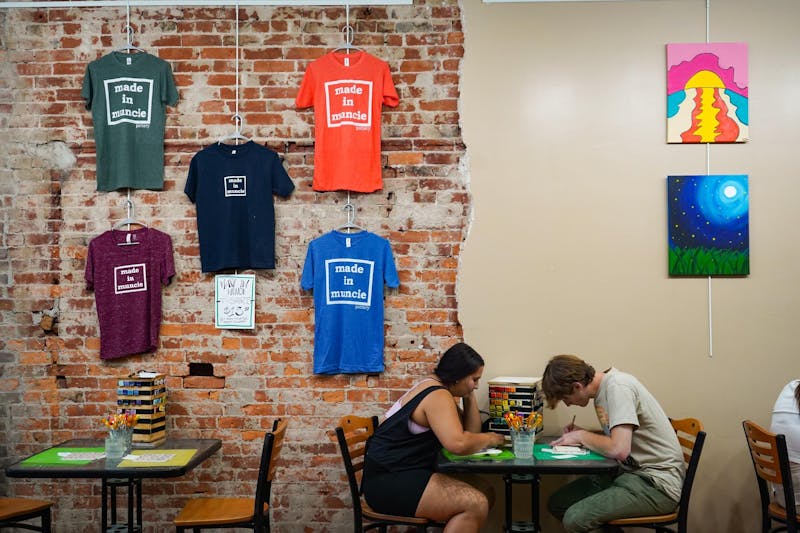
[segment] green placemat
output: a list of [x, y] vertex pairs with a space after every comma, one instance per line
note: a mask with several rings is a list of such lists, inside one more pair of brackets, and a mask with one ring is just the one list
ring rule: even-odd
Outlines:
[[105, 447], [74, 448], [72, 447], [56, 447], [48, 449], [22, 461], [21, 464], [28, 465], [86, 465], [101, 457], [91, 458], [86, 458], [85, 454], [105, 454]]
[[543, 451], [543, 448], [550, 448], [550, 444], [542, 443], [535, 443], [534, 448], [534, 455], [537, 460], [557, 460], [561, 459], [580, 460], [592, 460], [597, 461], [606, 459], [605, 457], [592, 451], [588, 454], [584, 455], [561, 455]]
[[[591, 451], [585, 455], [561, 455], [543, 451], [544, 448], [550, 448], [550, 444], [540, 443], [534, 443], [534, 457], [538, 460], [555, 460], [564, 459], [597, 461], [607, 459], [601, 455]], [[512, 451], [504, 448], [500, 454], [494, 455], [457, 455], [443, 449], [443, 453], [447, 459], [452, 461], [467, 460], [508, 460], [516, 458]]]
[[500, 454], [492, 455], [481, 454], [469, 455], [457, 455], [443, 449], [443, 453], [450, 461], [469, 460], [507, 460], [514, 459], [514, 455], [512, 451], [504, 448]]

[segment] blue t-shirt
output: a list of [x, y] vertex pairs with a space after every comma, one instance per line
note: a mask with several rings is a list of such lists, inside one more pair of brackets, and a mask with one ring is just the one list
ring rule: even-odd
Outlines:
[[294, 189], [294, 185], [285, 170], [279, 157], [273, 150], [250, 141], [239, 146], [216, 143], [195, 154], [191, 161], [184, 193], [196, 204], [202, 272], [213, 272], [226, 269], [275, 269], [274, 237], [275, 225], [273, 195], [288, 197]]
[[315, 313], [314, 374], [360, 373], [375, 373], [383, 371], [384, 326], [383, 285], [393, 288], [399, 287], [399, 280], [390, 245], [386, 239], [366, 231], [351, 234], [334, 231], [312, 240], [309, 244], [301, 280], [301, 287], [306, 290], [313, 289]]

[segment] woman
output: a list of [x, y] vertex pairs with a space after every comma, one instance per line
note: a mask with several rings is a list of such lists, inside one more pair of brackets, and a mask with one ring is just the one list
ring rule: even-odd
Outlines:
[[[791, 469], [796, 505], [800, 506], [800, 379], [795, 379], [785, 386], [774, 404], [771, 425], [771, 432], [785, 435]], [[773, 487], [776, 501], [785, 508], [785, 500], [782, 487]]]
[[416, 384], [393, 405], [369, 442], [365, 460], [363, 488], [366, 501], [375, 511], [389, 514], [422, 517], [446, 523], [445, 532], [477, 533], [489, 514], [490, 495], [465, 482], [434, 471], [437, 455], [442, 447], [457, 455], [472, 454], [482, 449], [502, 445], [505, 437], [496, 433], [480, 433], [481, 423], [475, 392], [483, 372], [484, 362], [480, 355], [465, 343], [457, 343], [444, 353], [432, 375]]

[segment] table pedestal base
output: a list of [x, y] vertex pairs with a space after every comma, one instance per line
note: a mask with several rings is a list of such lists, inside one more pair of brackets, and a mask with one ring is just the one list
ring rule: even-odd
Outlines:
[[[505, 521], [504, 530], [506, 533], [527, 532], [540, 532], [539, 509], [539, 476], [535, 474], [505, 474], [503, 478], [505, 489]], [[513, 507], [512, 490], [514, 484], [528, 484], [531, 488], [531, 521], [512, 521], [512, 513]]]
[[[140, 478], [102, 479], [101, 533], [141, 533], [142, 517], [142, 482]], [[122, 487], [127, 488], [127, 523], [117, 523], [117, 489]], [[110, 508], [110, 524], [108, 524], [109, 506]]]

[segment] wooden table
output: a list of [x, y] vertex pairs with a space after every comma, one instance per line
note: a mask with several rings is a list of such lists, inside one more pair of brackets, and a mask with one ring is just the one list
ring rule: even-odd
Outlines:
[[[196, 467], [220, 449], [221, 441], [217, 439], [168, 439], [156, 447], [138, 447], [135, 442], [132, 454], [155, 453], [163, 453], [167, 450], [194, 450], [193, 455], [181, 464], [152, 464], [137, 466], [125, 466], [124, 459], [108, 459], [104, 457], [80, 464], [68, 461], [37, 463], [37, 455], [40, 459], [45, 454], [52, 456], [57, 454], [58, 449], [102, 449], [105, 441], [96, 439], [74, 439], [59, 444], [6, 467], [5, 472], [8, 477], [21, 478], [46, 478], [55, 479], [98, 478], [102, 480], [102, 510], [101, 533], [124, 531], [131, 533], [142, 530], [142, 515], [141, 484], [143, 478], [166, 478], [182, 476]], [[126, 524], [116, 524], [116, 488], [125, 485], [128, 489], [128, 520]], [[111, 525], [107, 525], [109, 507], [108, 502], [109, 488], [111, 495]], [[136, 511], [135, 524], [133, 515], [134, 507]]]
[[[615, 473], [618, 469], [617, 461], [596, 456], [559, 459], [553, 458], [542, 453], [540, 449], [548, 445], [555, 437], [537, 437], [536, 449], [538, 458], [524, 459], [513, 458], [509, 459], [451, 459], [441, 452], [437, 462], [437, 471], [445, 473], [498, 474], [503, 476], [505, 488], [505, 519], [504, 532], [530, 531], [540, 531], [539, 484], [541, 475], [566, 475], [573, 474], [582, 475]], [[512, 522], [512, 485], [521, 483], [531, 484], [531, 521]]]

